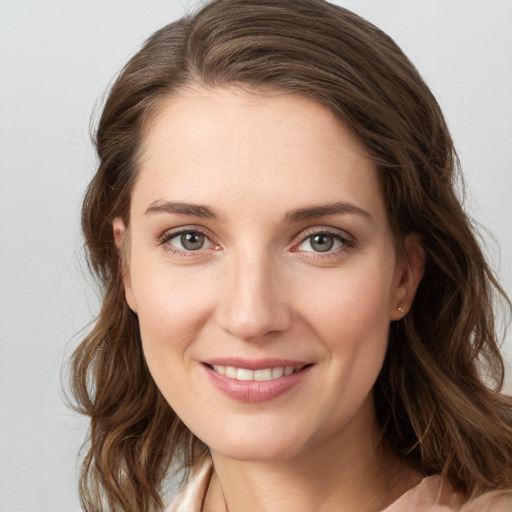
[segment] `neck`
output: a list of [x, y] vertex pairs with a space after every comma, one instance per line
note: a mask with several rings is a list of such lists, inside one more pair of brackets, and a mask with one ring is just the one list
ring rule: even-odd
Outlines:
[[276, 512], [375, 512], [383, 509], [420, 480], [421, 476], [395, 459], [379, 441], [378, 429], [375, 421], [363, 423], [356, 421], [356, 425], [351, 425], [313, 448], [305, 449], [285, 460], [240, 461], [212, 452], [214, 470], [211, 482], [205, 499], [204, 512]]

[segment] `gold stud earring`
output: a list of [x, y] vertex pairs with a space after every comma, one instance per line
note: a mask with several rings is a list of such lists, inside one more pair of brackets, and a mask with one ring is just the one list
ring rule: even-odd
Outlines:
[[400, 313], [404, 313], [405, 312], [405, 308], [403, 302], [400, 302], [397, 307], [397, 309]]

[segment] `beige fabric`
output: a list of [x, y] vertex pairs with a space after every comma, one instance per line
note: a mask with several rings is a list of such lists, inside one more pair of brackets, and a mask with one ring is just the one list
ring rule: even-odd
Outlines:
[[[439, 476], [435, 475], [423, 479], [419, 484], [405, 493], [397, 500], [380, 512], [512, 512], [512, 491], [497, 491], [488, 493], [466, 503], [462, 494], [453, 491], [450, 485]], [[168, 507], [165, 512], [201, 512], [208, 485], [212, 474], [212, 463], [208, 461], [192, 474], [187, 484]]]
[[210, 460], [206, 460], [196, 471], [191, 474], [186, 486], [178, 494], [166, 509], [165, 512], [201, 512], [203, 503], [211, 477], [213, 468]]

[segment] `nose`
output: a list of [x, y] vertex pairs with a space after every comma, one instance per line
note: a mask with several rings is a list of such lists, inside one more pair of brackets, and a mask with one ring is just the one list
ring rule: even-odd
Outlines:
[[269, 335], [285, 331], [290, 327], [292, 318], [290, 306], [287, 296], [287, 288], [282, 269], [280, 272], [279, 264], [271, 261], [269, 257], [264, 255], [248, 257], [240, 254], [224, 269], [221, 287], [221, 294], [218, 312], [218, 321], [223, 330], [240, 339], [246, 341], [260, 343], [270, 339]]

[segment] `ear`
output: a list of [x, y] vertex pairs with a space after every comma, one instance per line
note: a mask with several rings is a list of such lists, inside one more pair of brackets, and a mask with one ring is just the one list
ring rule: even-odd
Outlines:
[[425, 254], [419, 236], [414, 233], [406, 236], [404, 242], [404, 255], [399, 257], [397, 264], [397, 272], [395, 276], [395, 284], [390, 304], [390, 320], [398, 320], [405, 316], [410, 309], [419, 284], [423, 276], [425, 260]]
[[132, 288], [129, 264], [127, 252], [128, 248], [128, 237], [127, 230], [123, 221], [120, 217], [114, 219], [112, 224], [113, 228], [113, 234], [116, 247], [118, 252], [121, 268], [122, 276], [126, 299], [129, 306], [136, 314], [137, 310], [136, 302]]

